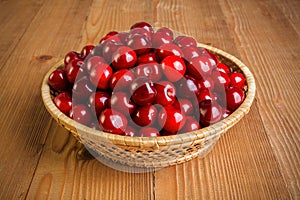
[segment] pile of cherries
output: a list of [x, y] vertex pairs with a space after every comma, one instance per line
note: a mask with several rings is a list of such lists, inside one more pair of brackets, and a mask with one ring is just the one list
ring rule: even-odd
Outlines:
[[70, 52], [65, 56], [64, 65], [52, 72], [48, 79], [54, 99], [54, 103], [61, 112], [80, 123], [90, 127], [110, 133], [131, 136], [152, 137], [179, 134], [197, 130], [219, 121], [225, 118], [238, 108], [245, 98], [246, 83], [244, 75], [239, 72], [235, 72], [225, 64], [220, 62], [218, 56], [204, 48], [198, 47], [195, 39], [187, 36], [174, 36], [171, 29], [164, 27], [154, 31], [151, 25], [145, 22], [138, 22], [132, 26], [128, 32], [119, 32], [112, 31], [102, 38], [97, 46], [88, 45], [83, 48], [80, 53], [74, 51]]

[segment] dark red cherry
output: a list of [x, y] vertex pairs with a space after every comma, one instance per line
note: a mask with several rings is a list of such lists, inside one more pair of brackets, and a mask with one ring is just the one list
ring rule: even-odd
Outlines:
[[183, 97], [194, 97], [199, 95], [200, 91], [200, 86], [201, 88], [199, 81], [195, 79], [191, 76], [189, 75], [185, 75], [179, 82], [177, 88], [177, 92], [178, 96]]
[[160, 135], [163, 136], [168, 136], [175, 135], [178, 133], [176, 132], [170, 132], [163, 129], [161, 130], [160, 131]]
[[215, 100], [215, 97], [212, 91], [208, 89], [205, 88], [201, 90], [199, 96], [198, 94], [197, 99], [199, 103], [203, 101], [210, 100], [212, 101]]
[[131, 114], [135, 109], [135, 103], [134, 105], [128, 96], [129, 95], [124, 92], [114, 92], [111, 96], [111, 97], [109, 101], [109, 105], [111, 108], [112, 109], [121, 112], [125, 115], [127, 116]]
[[137, 105], [144, 106], [150, 104], [155, 100], [157, 93], [156, 89], [151, 81], [147, 82], [143, 82], [145, 83], [143, 84], [133, 91], [132, 97], [131, 97], [134, 103], [139, 104]]
[[138, 125], [141, 126], [149, 126], [155, 123], [155, 122], [157, 118], [157, 110], [154, 105], [145, 105], [147, 106], [138, 107], [134, 112], [132, 116], [133, 121]]
[[173, 39], [173, 31], [166, 27], [162, 27], [158, 29], [157, 32], [161, 32]]
[[159, 131], [155, 128], [151, 127], [145, 127], [141, 128], [141, 129], [139, 133], [141, 137], [156, 137], [160, 136], [160, 135]]
[[66, 90], [69, 86], [69, 84], [67, 76], [65, 70], [61, 69], [56, 69], [56, 70], [52, 72], [48, 78], [48, 83], [53, 89], [57, 91]]
[[87, 76], [85, 76], [75, 81], [74, 86], [73, 84], [72, 97], [73, 101], [78, 102], [82, 102], [88, 99], [91, 94], [96, 90], [95, 86], [92, 84]]
[[90, 79], [91, 83], [93, 83], [97, 88], [105, 90], [109, 88], [109, 82], [111, 77], [113, 73], [113, 72], [112, 68], [108, 65], [104, 63], [100, 63], [100, 64], [91, 69], [90, 75]]
[[192, 131], [198, 130], [202, 127], [201, 126], [197, 120], [193, 117], [192, 116], [188, 116], [187, 115], [186, 120], [184, 127], [183, 127], [180, 132], [183, 133], [191, 132]]
[[133, 37], [136, 35], [141, 35], [145, 36], [148, 40], [149, 41], [151, 42], [152, 33], [151, 33], [145, 29], [141, 28], [133, 28], [135, 29], [131, 29], [126, 40], [127, 42]]
[[160, 60], [162, 60], [168, 56], [177, 56], [182, 57], [183, 55], [183, 53], [181, 49], [176, 45], [172, 43], [170, 44], [164, 44], [157, 48], [155, 50], [156, 55], [158, 56]]
[[113, 111], [112, 109], [106, 109], [102, 111], [98, 119], [100, 127], [100, 129], [106, 132], [112, 133], [115, 134], [122, 134], [126, 130], [127, 124], [127, 120], [125, 116], [121, 113], [117, 111]]
[[224, 109], [222, 117], [222, 119], [227, 118], [231, 113], [232, 115], [232, 111], [228, 110], [229, 109]]
[[98, 56], [94, 56], [90, 58], [89, 58], [86, 63], [86, 69], [88, 73], [90, 73], [92, 68], [102, 63], [106, 63], [105, 59], [102, 57]]
[[73, 61], [66, 66], [66, 73], [68, 80], [71, 84], [74, 84], [75, 81], [79, 72], [81, 67], [84, 65], [84, 61], [81, 59], [74, 59]]
[[93, 45], [86, 45], [88, 46], [84, 46], [81, 51], [80, 56], [84, 59], [91, 53], [95, 46]]
[[199, 52], [197, 47], [193, 46], [188, 46], [182, 49], [183, 53], [183, 58], [188, 62], [189, 62], [194, 58], [199, 57], [201, 56], [200, 52]]
[[129, 68], [134, 66], [137, 60], [137, 56], [134, 50], [129, 47], [125, 46], [123, 46], [119, 48], [115, 51], [112, 57], [113, 59], [112, 63], [113, 67], [117, 70]]
[[141, 28], [146, 30], [152, 34], [153, 33], [153, 29], [151, 25], [149, 23], [145, 22], [138, 22], [134, 24], [133, 24], [130, 29]]
[[161, 63], [164, 74], [167, 78], [169, 80], [172, 82], [175, 82], [181, 79], [185, 73], [186, 71], [186, 67], [185, 63], [181, 57], [175, 56], [167, 56], [169, 57], [164, 58]]
[[134, 74], [131, 70], [125, 69], [121, 69], [113, 74], [110, 80], [109, 85], [111, 90], [114, 91], [118, 91], [129, 88], [132, 83], [134, 79]]
[[210, 76], [206, 76], [199, 80], [200, 88], [201, 89], [207, 89], [211, 91], [215, 90], [214, 89], [214, 84], [213, 80]]
[[152, 47], [156, 48], [159, 47], [164, 44], [168, 44], [172, 43], [172, 39], [173, 41], [172, 37], [168, 36], [166, 33], [162, 32], [157, 32], [153, 34], [152, 37]]
[[110, 97], [109, 93], [101, 91], [97, 91], [89, 96], [89, 101], [91, 108], [95, 110], [97, 116], [99, 116], [102, 111], [106, 108], [108, 107], [108, 101], [110, 98]]
[[128, 32], [119, 32], [121, 33], [117, 33], [119, 34], [117, 35], [120, 40], [120, 41], [122, 44], [126, 44], [127, 43], [127, 39], [129, 34]]
[[230, 73], [230, 70], [228, 66], [222, 63], [218, 63], [217, 68], [216, 69], [221, 72], [228, 74]]
[[172, 132], [174, 133], [178, 131], [184, 126], [186, 119], [185, 115], [177, 109], [170, 105], [168, 106], [164, 106], [166, 107], [162, 108], [158, 115], [158, 122], [161, 127], [167, 131]]
[[209, 100], [205, 100], [207, 101], [202, 101], [199, 105], [200, 122], [205, 126], [216, 123], [217, 122], [222, 118], [222, 109], [220, 105], [217, 102]]
[[191, 115], [193, 112], [193, 108], [194, 110], [193, 104], [190, 100], [186, 99], [176, 99], [174, 103], [173, 104], [174, 108], [181, 110], [181, 112], [185, 114], [186, 115]]
[[157, 104], [164, 106], [171, 105], [173, 104], [176, 98], [176, 89], [174, 85], [171, 82], [167, 81], [160, 81], [155, 84], [155, 88], [157, 92], [157, 94], [154, 103]]
[[77, 122], [85, 125], [89, 125], [92, 121], [91, 111], [90, 110], [87, 106], [82, 104], [77, 104], [79, 105], [74, 106], [71, 111], [70, 113], [70, 117], [74, 119]]
[[243, 102], [245, 98], [245, 95], [242, 89], [238, 87], [231, 87], [227, 89], [226, 90], [226, 96], [227, 104], [227, 108], [232, 111], [236, 110]]
[[184, 48], [189, 46], [193, 46], [196, 47], [197, 45], [196, 40], [194, 38], [186, 36], [179, 36], [175, 38], [173, 42], [179, 46], [180, 48]]
[[151, 52], [148, 53], [140, 55], [137, 59], [137, 63], [138, 65], [143, 64], [154, 62], [157, 63], [158, 59], [155, 53]]
[[188, 73], [192, 75], [197, 79], [199, 80], [203, 78], [204, 76], [208, 76], [211, 75], [211, 74], [213, 67], [209, 59], [205, 56], [200, 56], [202, 57], [196, 57], [191, 60], [188, 65], [187, 68]]
[[129, 40], [128, 38], [127, 45], [130, 47], [137, 53], [135, 54], [142, 55], [140, 54], [148, 53], [151, 49], [152, 45], [150, 40], [144, 35], [140, 34], [134, 34]]
[[212, 74], [212, 78], [214, 83], [214, 90], [218, 92], [221, 92], [227, 89], [230, 85], [230, 81], [229, 76], [225, 73], [221, 72], [217, 70], [214, 70]]
[[207, 49], [200, 47], [198, 47], [198, 49], [201, 53], [202, 55], [208, 57], [214, 69], [215, 66], [216, 67], [219, 62], [217, 55], [211, 52]]
[[108, 40], [110, 41], [106, 41], [103, 43], [102, 52], [103, 58], [108, 62], [106, 63], [111, 64], [112, 62], [113, 57], [112, 59], [112, 57], [115, 51], [116, 52], [121, 46], [122, 48], [122, 44], [114, 41]]
[[245, 76], [242, 74], [238, 72], [233, 72], [235, 73], [232, 73], [229, 75], [230, 81], [231, 86], [235, 87], [244, 88], [245, 84]]
[[74, 51], [72, 51], [70, 52], [65, 55], [64, 62], [65, 66], [66, 66], [72, 61], [75, 59], [80, 59], [80, 54]]
[[120, 43], [121, 41], [118, 36], [118, 35], [113, 32], [108, 33], [106, 36], [104, 36], [99, 42], [99, 44], [102, 44], [107, 41], [111, 41], [115, 42]]
[[129, 136], [133, 137], [134, 136], [138, 136], [137, 131], [131, 126], [127, 126], [126, 129], [123, 134], [125, 136]]
[[69, 92], [63, 92], [59, 93], [54, 99], [54, 102], [57, 108], [63, 113], [68, 116], [69, 116], [70, 112], [72, 108], [72, 98]]
[[162, 73], [161, 65], [156, 62], [151, 62], [153, 63], [149, 63], [138, 65], [135, 69], [135, 73], [137, 77], [143, 76], [150, 77], [148, 78], [154, 82], [160, 81], [159, 80], [161, 79]]

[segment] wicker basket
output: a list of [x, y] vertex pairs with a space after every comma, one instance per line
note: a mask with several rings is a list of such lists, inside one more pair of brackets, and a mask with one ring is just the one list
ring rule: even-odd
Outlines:
[[53, 97], [51, 94], [50, 88], [46, 82], [51, 72], [63, 65], [63, 61], [61, 61], [51, 68], [44, 78], [41, 89], [43, 101], [47, 109], [54, 119], [62, 126], [68, 130], [90, 150], [97, 157], [103, 162], [115, 166], [123, 166], [126, 171], [137, 168], [150, 169], [155, 169], [185, 162], [196, 157], [203, 158], [208, 154], [220, 137], [222, 133], [226, 132], [230, 128], [241, 120], [244, 115], [247, 114], [254, 99], [256, 87], [254, 77], [247, 67], [239, 60], [235, 57], [223, 51], [204, 44], [198, 43], [198, 46], [203, 47], [218, 55], [221, 61], [231, 67], [233, 70], [242, 72], [246, 76], [247, 84], [246, 98], [239, 108], [229, 116], [223, 120], [217, 123], [202, 129], [188, 133], [171, 136], [151, 137], [133, 137], [117, 135], [104, 132], [93, 129], [78, 123], [65, 115], [57, 109], [53, 102]]

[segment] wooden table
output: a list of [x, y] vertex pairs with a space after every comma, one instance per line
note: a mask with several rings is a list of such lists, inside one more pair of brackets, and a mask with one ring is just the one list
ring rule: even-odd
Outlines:
[[[300, 108], [299, 104], [300, 96], [300, 1], [296, 0], [221, 0], [215, 1], [193, 0], [178, 0], [174, 1], [162, 0], [147, 1], [129, 0], [124, 2], [112, 0], [93, 1], [83, 0], [31, 0], [1, 0], [0, 5], [0, 121], [1, 138], [0, 143], [0, 199], [166, 199], [300, 199]], [[166, 26], [183, 33], [193, 36], [197, 41], [210, 44], [240, 58], [255, 75], [257, 86], [257, 94], [250, 112], [242, 121], [223, 135], [211, 153], [203, 159], [194, 159], [189, 162], [150, 173], [132, 174], [114, 170], [100, 163], [95, 159], [88, 159], [83, 147], [51, 118], [41, 100], [40, 88], [43, 77], [50, 67], [62, 58], [69, 50], [79, 50], [86, 44], [94, 44], [110, 30], [128, 30], [131, 25], [138, 21], [146, 21], [156, 26]]]

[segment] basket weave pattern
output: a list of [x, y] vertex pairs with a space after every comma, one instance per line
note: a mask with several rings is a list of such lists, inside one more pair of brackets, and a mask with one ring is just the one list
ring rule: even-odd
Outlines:
[[42, 96], [45, 106], [54, 119], [62, 126], [68, 130], [80, 141], [85, 144], [87, 148], [106, 159], [128, 166], [136, 167], [157, 168], [173, 165], [185, 162], [198, 156], [201, 158], [205, 157], [211, 150], [222, 134], [238, 122], [243, 116], [249, 112], [252, 103], [254, 99], [256, 87], [253, 75], [243, 63], [235, 57], [223, 51], [204, 44], [198, 43], [198, 46], [203, 47], [218, 55], [220, 60], [235, 71], [239, 71], [245, 75], [247, 83], [247, 88], [245, 100], [236, 111], [222, 121], [202, 129], [188, 133], [171, 136], [164, 136], [152, 138], [144, 137], [132, 137], [116, 135], [92, 129], [76, 122], [65, 115], [57, 109], [53, 102], [53, 95], [47, 83], [47, 80], [51, 72], [63, 65], [63, 61], [61, 61], [51, 68], [44, 78], [42, 85]]

